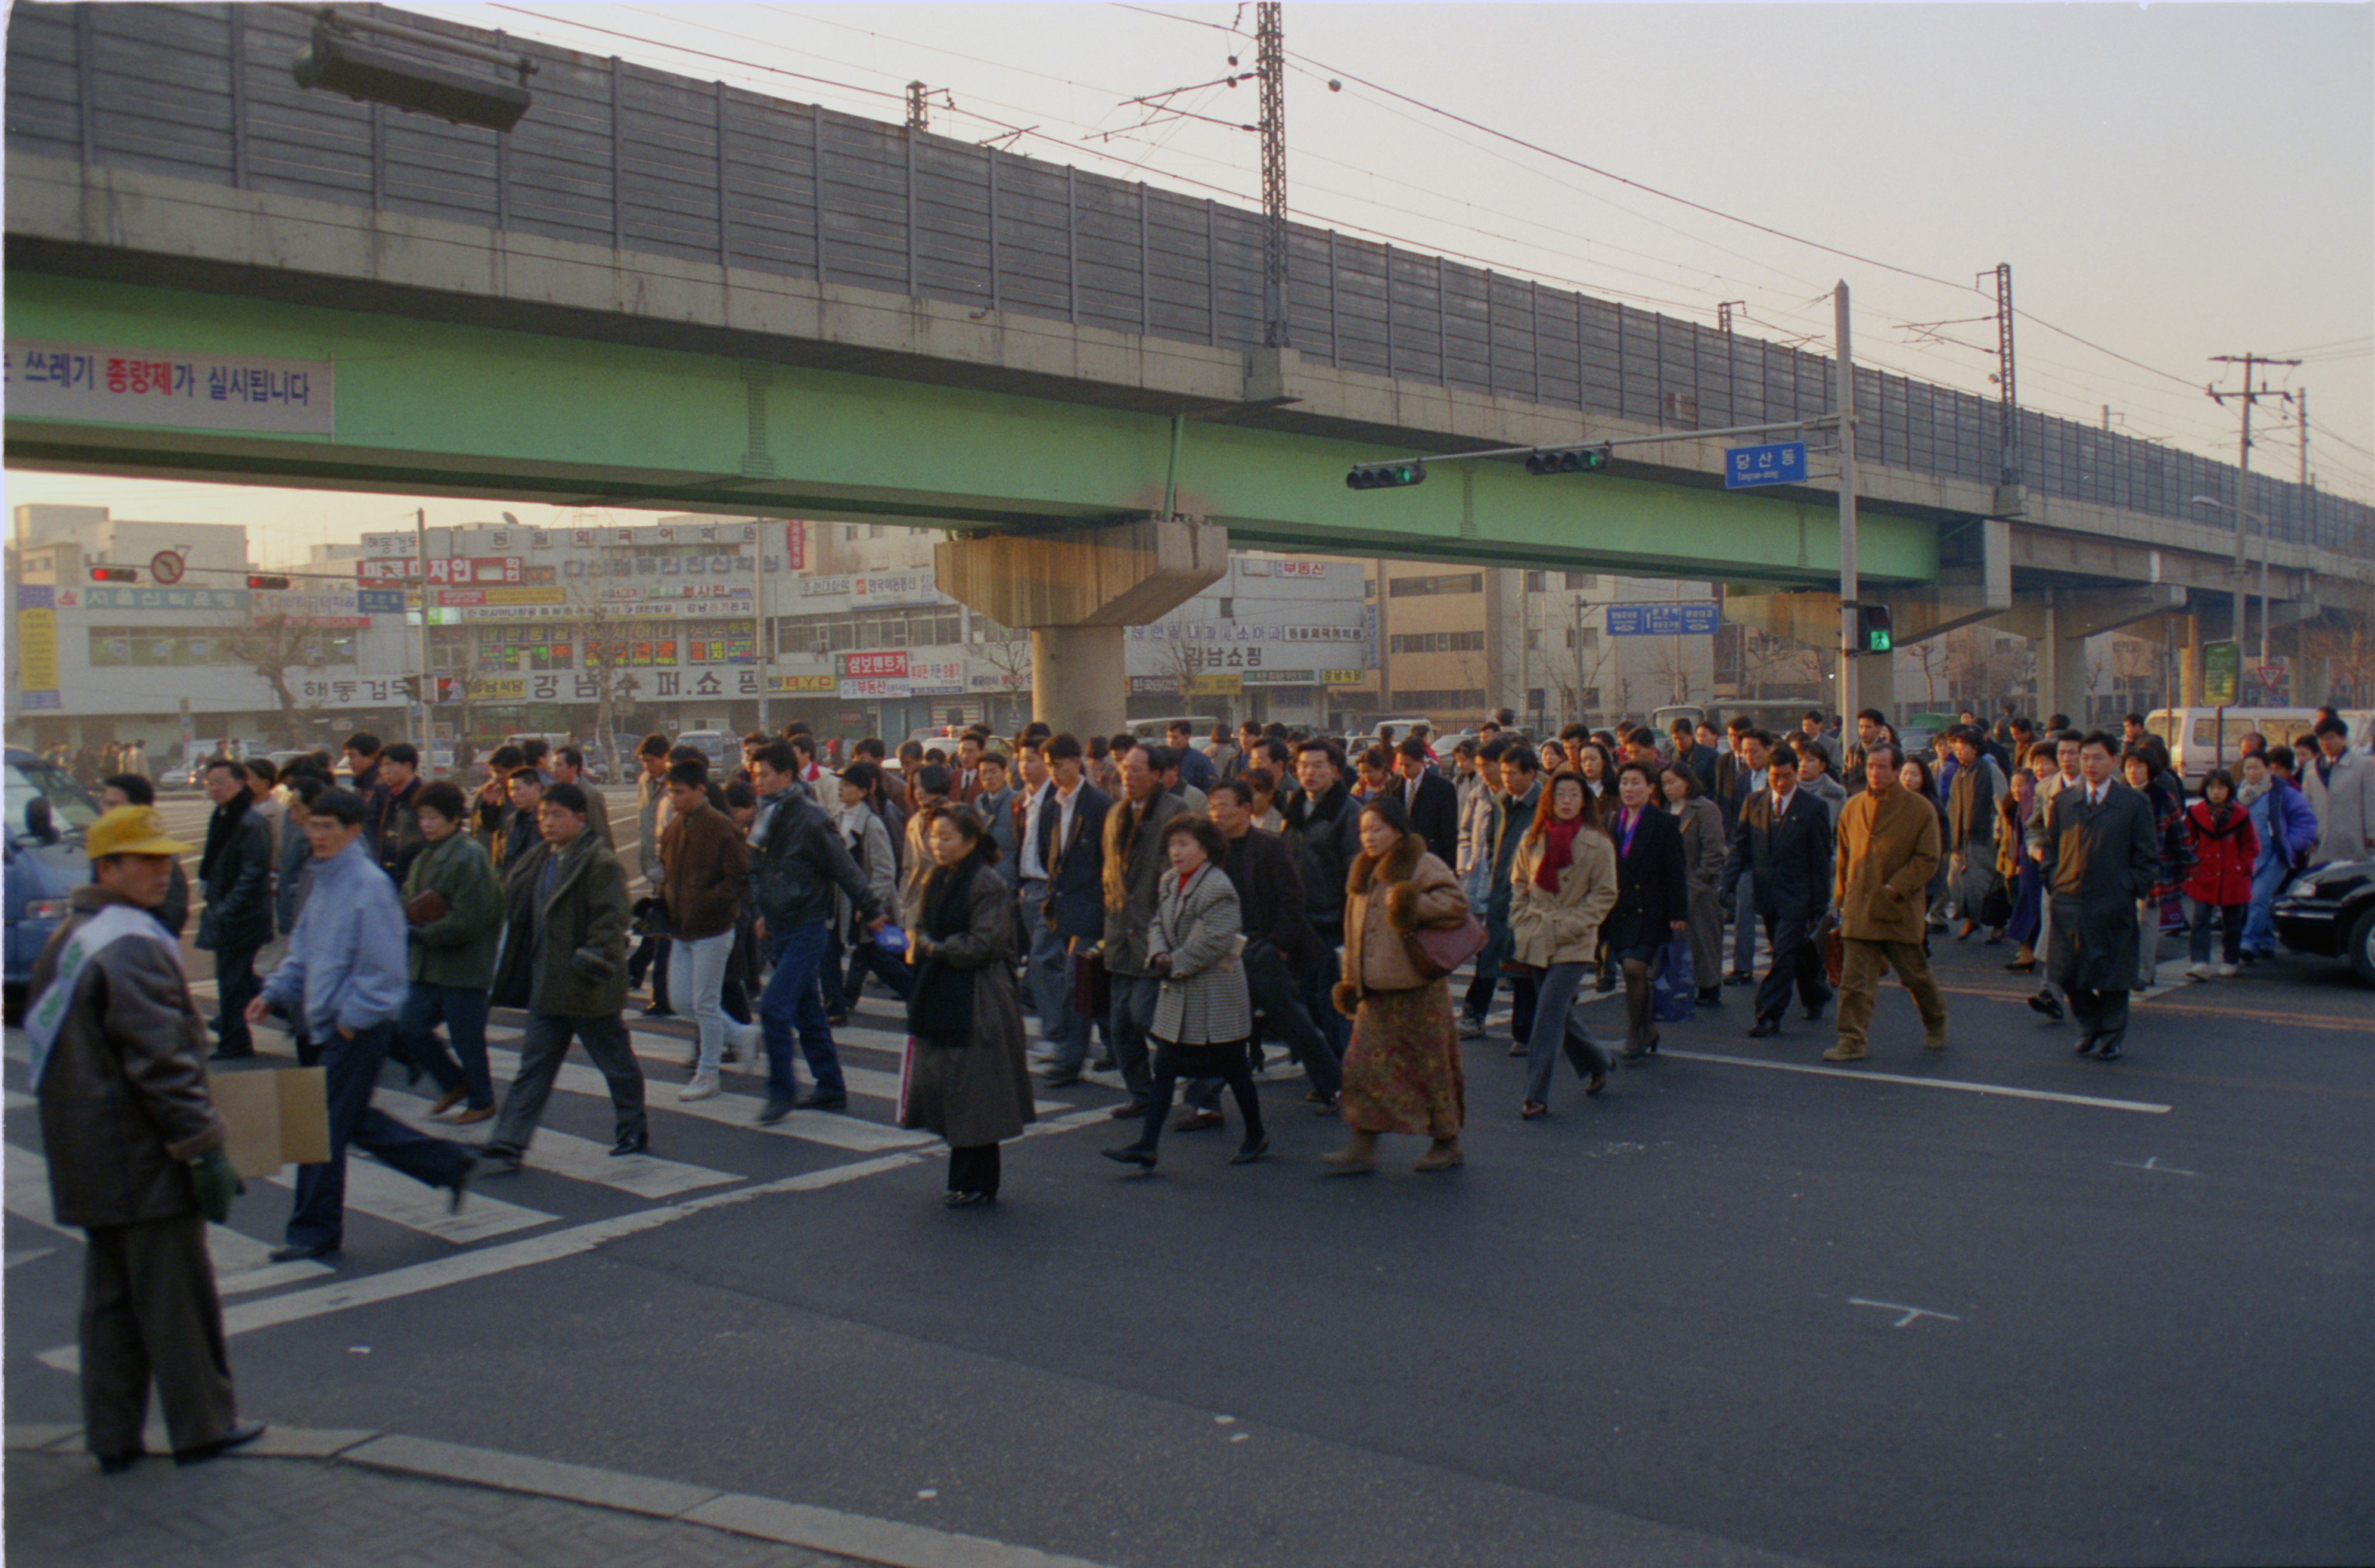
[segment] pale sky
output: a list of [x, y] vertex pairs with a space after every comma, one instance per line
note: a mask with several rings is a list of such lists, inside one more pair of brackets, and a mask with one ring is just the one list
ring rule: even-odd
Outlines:
[[[2013, 265], [2023, 406], [2125, 430], [2232, 462], [2239, 423], [2203, 391], [2240, 378], [2210, 357], [2251, 351], [2309, 361], [2268, 379], [2310, 392], [2310, 466], [2322, 489], [2375, 501], [2375, 8], [2365, 5], [1287, 5], [1289, 203], [1299, 221], [1380, 237], [1712, 324], [1719, 301], [1742, 301], [1737, 330], [1829, 351], [1831, 285], [1852, 286], [1858, 360], [1988, 395], [1995, 358], [1991, 268]], [[977, 141], [1023, 127], [1018, 151], [1258, 206], [1258, 141], [1246, 131], [1184, 119], [1152, 126], [1121, 101], [1253, 67], [1252, 5], [422, 5], [412, 8], [892, 121], [913, 78], [937, 88], [932, 130]], [[266, 555], [409, 521], [404, 498], [308, 496], [11, 473], [8, 499], [110, 504], [122, 515], [252, 522]], [[2299, 437], [2288, 406], [2262, 406], [2253, 470], [2297, 477]], [[1258, 118], [1250, 81], [1182, 95], [1176, 106], [1233, 123]], [[1578, 163], [1840, 253], [1758, 231], [1577, 167]], [[493, 517], [495, 505], [429, 501], [432, 524]], [[525, 522], [546, 522], [553, 509], [512, 505]]]

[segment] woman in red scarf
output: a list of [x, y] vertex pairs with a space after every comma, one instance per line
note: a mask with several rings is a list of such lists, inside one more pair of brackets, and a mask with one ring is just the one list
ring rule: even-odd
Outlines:
[[1590, 789], [1579, 772], [1562, 771], [1543, 792], [1535, 818], [1511, 861], [1512, 896], [1508, 919], [1513, 961], [1542, 971], [1528, 1051], [1528, 1089], [1520, 1114], [1529, 1120], [1543, 1115], [1554, 1062], [1563, 1046], [1588, 1082], [1587, 1093], [1596, 1093], [1603, 1084], [1609, 1056], [1568, 1010], [1584, 976], [1596, 959], [1601, 924], [1617, 901], [1617, 864], [1614, 844], [1595, 819]]

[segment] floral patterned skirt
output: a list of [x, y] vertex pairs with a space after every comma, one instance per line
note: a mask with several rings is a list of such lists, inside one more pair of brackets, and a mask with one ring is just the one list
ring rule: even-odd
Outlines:
[[1464, 1077], [1448, 984], [1439, 980], [1412, 990], [1368, 993], [1359, 1004], [1343, 1065], [1341, 1112], [1348, 1127], [1365, 1132], [1414, 1134], [1442, 1139], [1457, 1138], [1464, 1122]]

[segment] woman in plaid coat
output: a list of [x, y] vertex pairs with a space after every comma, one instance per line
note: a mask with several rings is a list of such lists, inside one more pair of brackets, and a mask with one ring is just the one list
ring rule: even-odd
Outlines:
[[1178, 1079], [1219, 1078], [1229, 1085], [1244, 1118], [1245, 1138], [1230, 1163], [1251, 1163], [1268, 1148], [1247, 1051], [1253, 1017], [1239, 954], [1244, 945], [1242, 913], [1237, 892], [1221, 867], [1228, 847], [1217, 826], [1201, 815], [1180, 815], [1164, 828], [1164, 849], [1169, 862], [1149, 937], [1149, 962], [1162, 982], [1150, 1032], [1156, 1045], [1153, 1087], [1140, 1138], [1134, 1144], [1105, 1151], [1109, 1158], [1151, 1170]]

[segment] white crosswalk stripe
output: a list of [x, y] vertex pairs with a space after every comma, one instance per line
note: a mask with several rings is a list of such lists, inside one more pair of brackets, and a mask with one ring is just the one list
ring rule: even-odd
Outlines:
[[[575, 1180], [606, 1186], [649, 1199], [658, 1199], [745, 1179], [728, 1173], [645, 1154], [612, 1156], [607, 1144], [547, 1128], [538, 1128], [533, 1148], [537, 1168]], [[429, 1114], [425, 1107], [404, 1096], [387, 1095], [374, 1101], [381, 1110], [431, 1136], [453, 1138], [458, 1129]], [[482, 1197], [474, 1189], [468, 1206], [476, 1208]]]
[[[356, 1153], [348, 1159], [344, 1208], [349, 1215], [363, 1214], [461, 1244], [547, 1223], [557, 1216], [491, 1198], [473, 1188], [460, 1213], [450, 1212], [450, 1193], [444, 1188], [429, 1186], [375, 1161]], [[294, 1170], [270, 1180], [277, 1185], [294, 1189]]]
[[[208, 1225], [208, 1247], [215, 1265], [219, 1293], [232, 1294], [272, 1288], [332, 1272], [328, 1265], [309, 1259], [277, 1265], [269, 1260], [270, 1244], [222, 1225]], [[6, 1145], [6, 1208], [19, 1218], [78, 1241], [83, 1240], [80, 1228], [55, 1222], [43, 1157], [11, 1142]]]

